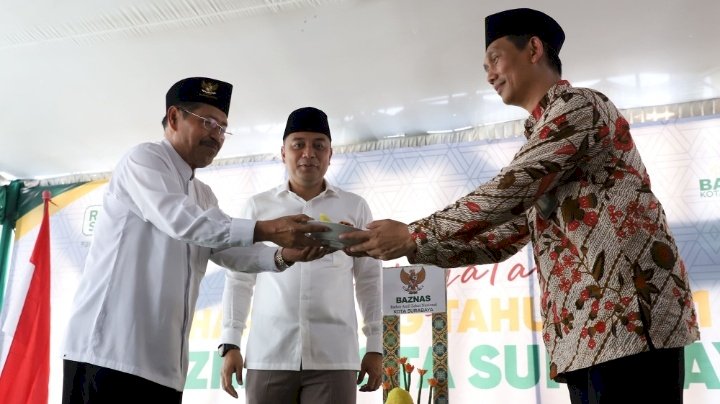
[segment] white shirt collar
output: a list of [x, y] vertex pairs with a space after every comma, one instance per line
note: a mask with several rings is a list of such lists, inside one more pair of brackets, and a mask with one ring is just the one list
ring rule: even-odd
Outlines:
[[172, 163], [180, 174], [183, 181], [187, 184], [194, 176], [194, 172], [187, 162], [185, 162], [182, 158], [177, 152], [172, 145], [167, 139], [161, 139], [163, 140], [159, 143], [168, 150], [168, 154], [170, 155]]
[[[326, 196], [327, 197], [339, 197], [338, 188], [330, 183], [327, 179], [324, 179], [325, 186], [325, 190], [316, 197]], [[278, 196], [284, 193], [291, 193], [288, 180], [275, 188], [275, 195]]]

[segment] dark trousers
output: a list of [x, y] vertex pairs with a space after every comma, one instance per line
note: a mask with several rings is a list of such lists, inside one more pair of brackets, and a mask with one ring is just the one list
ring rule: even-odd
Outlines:
[[63, 389], [62, 404], [85, 404], [144, 403], [149, 402], [165, 404], [180, 404], [182, 400], [182, 392], [166, 386], [161, 385], [138, 376], [86, 363], [64, 360], [63, 377]]
[[614, 360], [567, 373], [567, 381], [572, 404], [647, 404], [651, 403], [674, 404], [682, 404], [685, 374], [684, 357], [684, 347], [667, 349], [658, 349]]

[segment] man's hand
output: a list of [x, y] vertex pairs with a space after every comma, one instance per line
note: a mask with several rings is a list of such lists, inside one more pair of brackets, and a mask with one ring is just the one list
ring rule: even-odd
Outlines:
[[234, 349], [227, 352], [224, 357], [220, 373], [222, 389], [234, 398], [238, 398], [237, 392], [233, 386], [232, 381], [232, 375], [235, 374], [238, 384], [242, 385], [243, 383], [242, 377], [243, 363], [243, 357], [239, 349]]
[[369, 230], [344, 233], [338, 237], [342, 240], [357, 240], [361, 243], [343, 249], [348, 255], [356, 257], [363, 256], [369, 256], [383, 260], [389, 260], [405, 256], [409, 257], [414, 255], [417, 247], [409, 232], [406, 224], [394, 220], [387, 219], [370, 222], [366, 227]]
[[383, 373], [382, 368], [382, 354], [375, 352], [369, 352], [364, 355], [361, 364], [361, 368], [358, 377], [357, 382], [358, 386], [364, 379], [366, 374], [368, 375], [368, 381], [365, 385], [361, 386], [359, 390], [363, 392], [368, 392], [377, 390], [380, 386], [382, 382], [382, 377]]
[[257, 220], [254, 231], [254, 242], [270, 241], [280, 246], [290, 248], [319, 247], [324, 244], [320, 241], [307, 237], [305, 233], [328, 231], [327, 227], [320, 225], [315, 225], [307, 224], [308, 220], [313, 219], [308, 216], [303, 214], [286, 216], [271, 220]]
[[321, 258], [326, 255], [334, 252], [338, 250], [325, 246], [321, 246], [319, 247], [308, 247], [301, 249], [283, 248], [281, 252], [283, 259], [290, 262], [309, 262]]

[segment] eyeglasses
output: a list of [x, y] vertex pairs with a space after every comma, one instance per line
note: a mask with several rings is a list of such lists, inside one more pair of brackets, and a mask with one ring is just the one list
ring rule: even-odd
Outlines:
[[227, 127], [220, 125], [215, 119], [211, 118], [204, 117], [187, 110], [183, 108], [178, 108], [183, 111], [196, 117], [202, 120], [204, 128], [210, 131], [218, 130], [220, 135], [232, 135], [232, 133], [227, 131]]

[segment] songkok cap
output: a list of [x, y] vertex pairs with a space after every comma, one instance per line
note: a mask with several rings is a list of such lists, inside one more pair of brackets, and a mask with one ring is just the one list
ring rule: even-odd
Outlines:
[[527, 8], [518, 8], [500, 12], [487, 16], [485, 20], [485, 29], [486, 49], [491, 43], [500, 38], [509, 35], [530, 35], [537, 36], [553, 48], [559, 53], [565, 39], [565, 35], [563, 30], [557, 22], [551, 17], [539, 11]]
[[289, 115], [284, 133], [283, 140], [291, 133], [300, 132], [311, 132], [324, 134], [331, 139], [331, 135], [328, 123], [327, 115], [322, 111], [313, 107], [304, 107], [294, 111]]
[[228, 115], [232, 91], [232, 85], [226, 82], [214, 79], [203, 77], [191, 77], [179, 81], [172, 86], [168, 91], [166, 95], [166, 111], [171, 106], [183, 102], [194, 102], [207, 104], [216, 107]]

